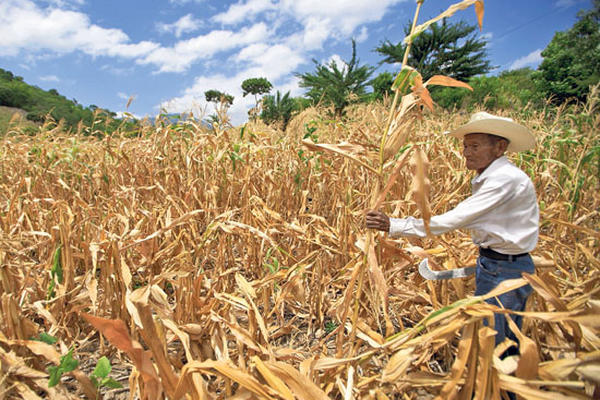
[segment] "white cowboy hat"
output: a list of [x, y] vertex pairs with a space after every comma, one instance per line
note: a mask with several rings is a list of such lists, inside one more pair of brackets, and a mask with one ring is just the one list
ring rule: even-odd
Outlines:
[[506, 151], [517, 152], [528, 150], [535, 147], [535, 138], [531, 132], [525, 127], [515, 122], [510, 118], [501, 117], [490, 114], [486, 112], [478, 112], [473, 115], [468, 123], [450, 132], [447, 132], [448, 135], [461, 139], [466, 135], [473, 133], [486, 133], [502, 137], [510, 141]]

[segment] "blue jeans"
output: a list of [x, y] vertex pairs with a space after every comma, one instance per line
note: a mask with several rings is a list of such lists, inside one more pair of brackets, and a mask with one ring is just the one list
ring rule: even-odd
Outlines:
[[[534, 263], [529, 255], [519, 257], [513, 261], [506, 261], [493, 259], [480, 255], [477, 260], [476, 279], [476, 286], [475, 295], [482, 295], [487, 293], [493, 289], [501, 282], [505, 280], [521, 278], [521, 272], [534, 273]], [[486, 302], [497, 306], [516, 311], [524, 311], [527, 299], [532, 291], [530, 284], [522, 287], [498, 296], [500, 303], [494, 298], [489, 298]], [[506, 337], [518, 343], [517, 337], [513, 334], [508, 325], [505, 314], [495, 313], [494, 317], [495, 329], [497, 332], [495, 340], [496, 345], [504, 341]], [[521, 330], [522, 325], [522, 317], [515, 315], [509, 315]], [[516, 349], [509, 349], [509, 353], [514, 354]]]

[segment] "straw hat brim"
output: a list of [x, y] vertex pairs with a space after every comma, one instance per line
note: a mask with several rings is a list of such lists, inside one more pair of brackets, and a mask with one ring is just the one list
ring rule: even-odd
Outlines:
[[517, 152], [533, 149], [535, 146], [535, 139], [532, 133], [525, 127], [512, 121], [502, 118], [487, 118], [470, 122], [446, 134], [461, 139], [465, 136], [474, 133], [486, 133], [502, 137], [510, 140], [506, 151]]

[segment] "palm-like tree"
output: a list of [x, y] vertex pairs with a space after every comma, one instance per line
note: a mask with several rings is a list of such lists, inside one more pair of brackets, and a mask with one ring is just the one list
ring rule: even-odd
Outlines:
[[300, 87], [309, 89], [306, 94], [315, 104], [319, 103], [327, 105], [333, 105], [336, 117], [341, 117], [346, 106], [352, 103], [360, 101], [364, 99], [366, 95], [366, 89], [370, 77], [374, 71], [374, 67], [367, 65], [360, 65], [359, 60], [356, 55], [356, 45], [354, 40], [352, 40], [352, 59], [340, 66], [333, 60], [328, 64], [322, 64], [313, 59], [316, 69], [314, 73], [295, 74], [300, 78]]

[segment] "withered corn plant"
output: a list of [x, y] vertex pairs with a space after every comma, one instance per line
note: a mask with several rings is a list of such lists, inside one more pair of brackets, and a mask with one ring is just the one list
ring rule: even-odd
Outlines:
[[[361, 105], [349, 110], [345, 123], [328, 119], [324, 110], [310, 109], [294, 118], [285, 133], [254, 121], [241, 128], [208, 127], [192, 119], [179, 124], [158, 121], [131, 135], [124, 133], [100, 137], [65, 134], [57, 124], [47, 123], [36, 137], [23, 136], [15, 125], [0, 140], [0, 397], [34, 399], [124, 398], [131, 399], [392, 399], [501, 398], [504, 389], [528, 399], [592, 398], [599, 395], [600, 345], [600, 280], [598, 92], [593, 90], [588, 103], [575, 108], [559, 107], [519, 114], [518, 110], [498, 111], [519, 120], [537, 134], [537, 148], [512, 159], [533, 178], [541, 205], [541, 236], [534, 254], [538, 262], [537, 274], [504, 284], [487, 297], [529, 282], [534, 289], [522, 330], [514, 329], [521, 342], [519, 356], [500, 361], [498, 357], [507, 343], [494, 348], [494, 331], [482, 323], [500, 310], [472, 296], [473, 278], [435, 283], [422, 280], [415, 267], [425, 255], [436, 268], [452, 268], [472, 264], [477, 256], [467, 232], [457, 231], [438, 237], [393, 240], [369, 235], [364, 228], [364, 211], [380, 207], [395, 215], [434, 215], [452, 208], [469, 193], [469, 177], [456, 142], [439, 133], [469, 118], [439, 110], [423, 113], [431, 105], [417, 71], [404, 66], [394, 84], [398, 97], [387, 104]], [[111, 376], [125, 389], [97, 389], [90, 377], [98, 359], [110, 358]], [[49, 387], [49, 366], [62, 371], [59, 385]], [[475, 4], [483, 2], [463, 1], [444, 14]], [[460, 84], [438, 76], [427, 83]], [[411, 38], [428, 23], [414, 26]]]

